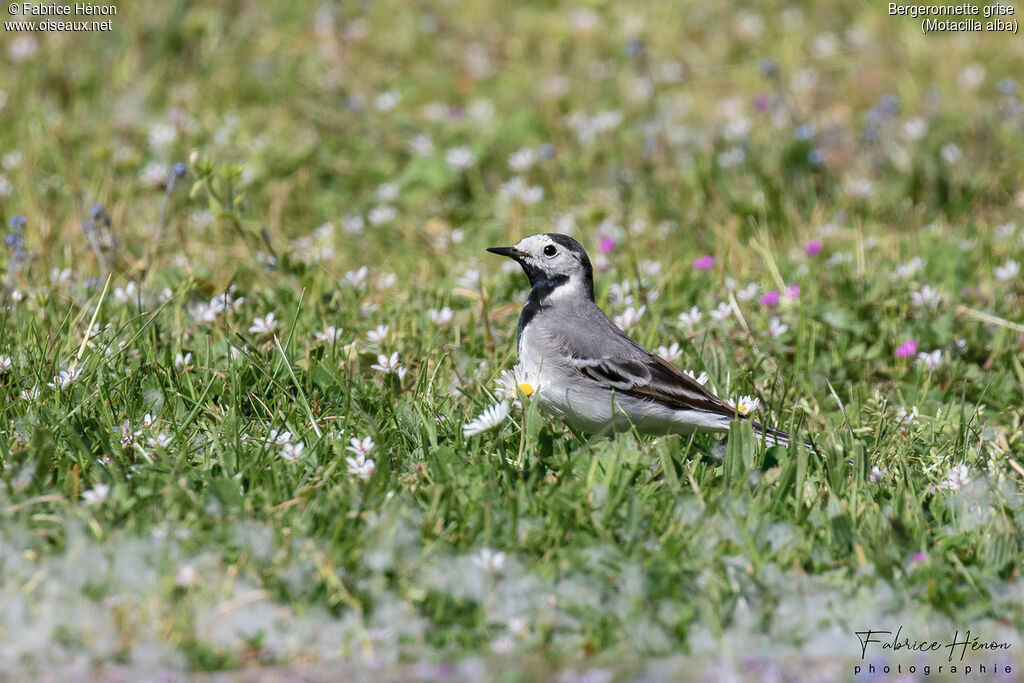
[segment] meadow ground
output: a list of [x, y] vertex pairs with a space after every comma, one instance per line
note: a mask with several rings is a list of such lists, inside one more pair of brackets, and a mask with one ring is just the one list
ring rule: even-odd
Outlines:
[[[0, 319], [0, 678], [176, 679], [216, 670], [251, 680], [310, 677], [604, 681], [616, 679], [855, 679], [855, 665], [927, 668], [1001, 666], [998, 680], [1014, 679], [1024, 643], [1024, 591], [1022, 587], [1024, 343], [1024, 107], [1018, 80], [1024, 41], [991, 31], [922, 35], [919, 20], [887, 14], [885, 4], [761, 3], [751, 10], [725, 3], [586, 4], [471, 2], [292, 3], [121, 3], [107, 33], [5, 31], [0, 46], [0, 208], [6, 235]], [[527, 290], [523, 274], [484, 249], [550, 229], [575, 235], [592, 253], [600, 304], [637, 338], [766, 420], [815, 436], [823, 456], [755, 444], [748, 431], [720, 437], [597, 438], [574, 434], [495, 382], [514, 365], [516, 319]], [[941, 652], [907, 654], [860, 643], [855, 632], [903, 628], [901, 638], [942, 642]], [[968, 628], [979, 643], [1010, 643], [1010, 649], [945, 649]]]

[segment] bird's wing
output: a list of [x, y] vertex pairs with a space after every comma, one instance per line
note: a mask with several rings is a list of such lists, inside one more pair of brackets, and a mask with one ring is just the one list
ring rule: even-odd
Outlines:
[[[566, 325], [560, 335], [565, 357], [584, 376], [622, 394], [658, 402], [678, 410], [698, 410], [735, 418], [736, 410], [694, 379], [679, 370], [668, 361], [651, 352], [624, 334], [601, 312], [600, 318], [590, 317], [586, 325]], [[580, 330], [588, 330], [590, 334], [581, 334]]]

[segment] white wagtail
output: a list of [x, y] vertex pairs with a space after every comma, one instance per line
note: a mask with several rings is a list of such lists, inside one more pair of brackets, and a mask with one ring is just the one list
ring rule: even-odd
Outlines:
[[[513, 247], [488, 248], [490, 252], [512, 258], [521, 265], [532, 287], [518, 323], [518, 358], [527, 375], [541, 378], [544, 388], [535, 395], [541, 407], [584, 432], [597, 433], [634, 427], [641, 433], [657, 434], [728, 431], [731, 421], [746, 417], [691, 377], [624, 334], [595, 303], [592, 265], [585, 250], [577, 241], [563, 234], [549, 233], [529, 236]], [[788, 445], [788, 433], [752, 422], [755, 433], [770, 443]]]

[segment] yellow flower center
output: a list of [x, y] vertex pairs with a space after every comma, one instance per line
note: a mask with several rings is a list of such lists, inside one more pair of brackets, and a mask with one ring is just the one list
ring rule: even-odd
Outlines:
[[746, 416], [744, 415], [748, 414], [749, 408], [746, 404], [742, 404], [737, 407], [738, 414]]
[[534, 389], [532, 385], [528, 383], [521, 383], [517, 385], [519, 389], [525, 396], [530, 397], [534, 393]]

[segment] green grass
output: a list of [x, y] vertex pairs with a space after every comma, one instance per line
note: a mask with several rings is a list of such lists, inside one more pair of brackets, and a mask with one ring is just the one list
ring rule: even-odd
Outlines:
[[[903, 627], [909, 637], [949, 640], [958, 628], [1020, 648], [1024, 451], [1024, 291], [1020, 276], [998, 277], [1010, 260], [1024, 261], [1022, 116], [1011, 37], [921, 36], [913, 22], [870, 7], [802, 8], [801, 20], [764, 5], [757, 40], [750, 13], [712, 4], [596, 8], [597, 28], [570, 6], [476, 2], [411, 11], [399, 4], [311, 8], [178, 2], [165, 9], [120, 6], [110, 34], [35, 34], [36, 52], [0, 71], [0, 217], [26, 216], [23, 252], [7, 247], [0, 312], [0, 464], [0, 676], [37, 676], [58, 661], [70, 672], [253, 670], [255, 676], [332, 674], [488, 678], [744, 676], [847, 678], [861, 656], [855, 630]], [[823, 455], [763, 446], [737, 424], [727, 443], [714, 436], [588, 438], [539, 413], [529, 399], [496, 429], [467, 438], [462, 427], [496, 401], [496, 377], [515, 363], [515, 328], [527, 281], [483, 248], [569, 225], [597, 262], [598, 302], [612, 315], [647, 306], [631, 333], [647, 346], [680, 344], [679, 366], [706, 373], [720, 395], [759, 397], [762, 418], [813, 436]], [[523, 183], [544, 189], [537, 203], [502, 198], [511, 154], [526, 146], [539, 152]], [[372, 438], [373, 474], [364, 480], [347, 463], [351, 439]], [[908, 339], [943, 356], [935, 369], [896, 354]], [[800, 296], [769, 307], [758, 296], [795, 283]], [[449, 151], [466, 146], [476, 158], [464, 171], [445, 162]], [[95, 202], [105, 206], [91, 237], [79, 227]], [[696, 305], [704, 315], [694, 328], [680, 328], [676, 317]], [[405, 375], [370, 367], [396, 351]], [[203, 306], [230, 290], [231, 306], [205, 316]], [[72, 366], [82, 373], [61, 389], [47, 385]], [[277, 318], [271, 335], [249, 329], [270, 312]], [[970, 481], [952, 488], [943, 482], [962, 464]], [[935, 307], [914, 302], [926, 285], [939, 293]], [[709, 312], [733, 299], [736, 311], [717, 322]], [[418, 134], [430, 135], [433, 151], [411, 151]], [[704, 273], [690, 264], [707, 253], [716, 264]], [[429, 313], [448, 306], [453, 319], [438, 324]], [[913, 662], [876, 649], [875, 660]], [[789, 329], [769, 334], [773, 316]]]

